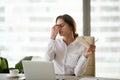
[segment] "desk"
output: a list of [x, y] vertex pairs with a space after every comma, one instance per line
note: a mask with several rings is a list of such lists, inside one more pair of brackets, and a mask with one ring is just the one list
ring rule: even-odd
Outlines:
[[[58, 80], [63, 80], [61, 79], [68, 80], [120, 80], [120, 79], [114, 79], [106, 78], [92, 77], [83, 77], [69, 76], [56, 76]], [[18, 78], [11, 78], [10, 79], [9, 74], [0, 74], [0, 80], [24, 80], [23, 77], [24, 79], [24, 74], [19, 74], [20, 77]]]

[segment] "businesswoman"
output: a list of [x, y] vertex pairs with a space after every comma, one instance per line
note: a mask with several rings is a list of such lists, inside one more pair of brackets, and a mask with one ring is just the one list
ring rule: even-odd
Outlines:
[[[87, 65], [87, 58], [95, 51], [95, 47], [94, 45], [90, 45], [89, 49], [88, 49], [84, 46], [78, 42], [77, 43], [76, 37], [77, 39], [78, 35], [76, 32], [76, 24], [74, 20], [70, 15], [66, 14], [62, 15], [61, 15], [56, 18], [56, 23], [52, 28], [50, 39], [50, 44], [49, 42], [47, 52], [45, 58], [49, 61], [53, 61], [55, 66], [55, 72], [56, 74], [65, 75], [72, 75], [79, 76], [83, 74]], [[62, 37], [57, 39], [56, 38], [56, 37], [58, 34]]]

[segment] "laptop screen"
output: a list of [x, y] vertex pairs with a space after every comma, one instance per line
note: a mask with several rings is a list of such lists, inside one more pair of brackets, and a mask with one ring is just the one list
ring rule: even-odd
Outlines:
[[41, 61], [22, 61], [23, 67], [24, 72], [26, 80], [56, 80], [56, 74], [55, 76], [54, 66], [53, 62]]

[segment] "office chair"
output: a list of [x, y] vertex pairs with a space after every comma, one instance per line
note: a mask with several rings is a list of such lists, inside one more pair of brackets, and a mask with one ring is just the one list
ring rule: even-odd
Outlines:
[[9, 68], [7, 59], [3, 57], [0, 57], [0, 73], [9, 73]]
[[[87, 59], [89, 59], [88, 62], [86, 69], [86, 70], [83, 74], [83, 76], [94, 76], [95, 78], [95, 54], [93, 54]], [[94, 44], [95, 40], [94, 42], [94, 37], [86, 36], [80, 36], [77, 38], [78, 42], [79, 42], [85, 46], [87, 49], [89, 46], [89, 44]]]
[[19, 73], [24, 73], [23, 68], [22, 61], [25, 60], [32, 60], [32, 57], [34, 56], [27, 56], [22, 59], [16, 64], [15, 65], [15, 69], [18, 69], [19, 71]]
[[22, 59], [16, 64], [15, 65], [15, 69], [19, 69], [19, 73], [24, 73], [23, 68], [22, 61], [25, 60], [35, 61], [36, 60], [40, 60], [40, 57], [38, 56], [27, 56]]

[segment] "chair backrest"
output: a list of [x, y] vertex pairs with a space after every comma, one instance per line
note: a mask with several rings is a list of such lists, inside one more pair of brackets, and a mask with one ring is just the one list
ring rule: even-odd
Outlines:
[[9, 68], [7, 59], [3, 57], [0, 57], [0, 73], [9, 73]]
[[22, 61], [24, 60], [33, 61], [40, 60], [40, 57], [38, 56], [26, 56], [20, 60], [16, 65], [15, 63], [15, 69], [18, 69], [20, 73], [24, 73], [23, 68]]
[[[95, 54], [92, 54], [89, 58], [87, 68], [86, 66], [86, 70], [83, 75], [86, 76], [95, 76]], [[89, 44], [94, 44], [95, 41], [93, 40], [95, 40], [94, 37], [88, 36], [79, 36], [77, 39], [78, 41], [88, 48], [89, 46]]]
[[22, 59], [16, 64], [15, 65], [15, 69], [19, 69], [20, 74], [21, 73], [24, 73], [23, 68], [22, 61], [25, 60], [32, 60], [32, 57], [34, 56], [27, 56]]

